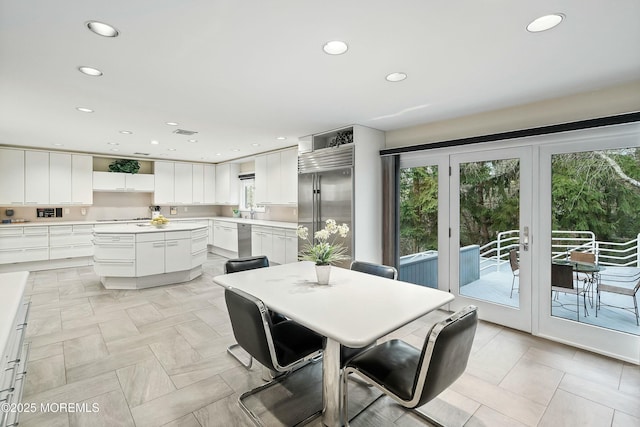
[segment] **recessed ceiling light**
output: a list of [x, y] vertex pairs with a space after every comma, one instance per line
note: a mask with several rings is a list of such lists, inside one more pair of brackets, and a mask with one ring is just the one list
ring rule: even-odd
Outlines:
[[334, 41], [330, 41], [326, 43], [323, 47], [324, 52], [330, 55], [339, 55], [343, 54], [348, 50], [348, 46], [345, 42], [336, 40]]
[[119, 133], [129, 135], [133, 133], [133, 132], [125, 130], [121, 130], [120, 132], [119, 130]]
[[154, 145], [158, 145], [159, 143], [160, 142], [156, 140], [152, 140], [151, 142], [150, 140], [150, 144]]
[[168, 151], [176, 151], [176, 149], [174, 148], [169, 148]]
[[279, 140], [286, 140], [286, 137], [282, 136], [280, 136], [275, 139]]
[[527, 31], [532, 32], [540, 32], [548, 30], [556, 26], [561, 23], [565, 16], [564, 14], [558, 13], [543, 16], [538, 18], [533, 21], [526, 27]]
[[168, 154], [166, 153], [162, 153], [158, 154], [158, 156], [168, 156]]
[[341, 55], [346, 52], [349, 48], [345, 42], [338, 40], [333, 40], [326, 43], [322, 48], [326, 54], [331, 55]]
[[88, 108], [82, 107], [77, 107], [76, 109], [79, 111], [87, 113], [91, 113], [95, 111], [93, 110]]
[[53, 143], [54, 146], [62, 146], [65, 144], [59, 143]]
[[251, 145], [255, 147], [257, 147], [261, 145], [258, 143], [252, 143]]
[[196, 143], [199, 142], [195, 139], [189, 139], [188, 142], [192, 143]]
[[175, 122], [166, 122], [167, 125], [172, 126], [178, 126], [179, 124]]
[[101, 71], [95, 68], [86, 66], [79, 66], [78, 69], [80, 72], [86, 75], [93, 76], [102, 76], [103, 74]]
[[111, 145], [116, 145], [116, 146], [120, 144], [116, 142], [109, 142], [106, 144]]
[[393, 72], [395, 73], [391, 73], [386, 76], [386, 80], [390, 82], [397, 82], [405, 80], [408, 76], [404, 73], [400, 72]]
[[112, 148], [111, 151], [112, 151], [116, 152], [120, 150], [117, 148]]
[[89, 21], [85, 24], [90, 30], [96, 34], [106, 37], [116, 37], [119, 35], [119, 31], [114, 27], [110, 25], [97, 21]]
[[220, 153], [216, 153], [216, 156], [220, 156], [223, 154]]
[[241, 150], [239, 149], [235, 148], [237, 149], [235, 149], [230, 150], [234, 152], [238, 152]]

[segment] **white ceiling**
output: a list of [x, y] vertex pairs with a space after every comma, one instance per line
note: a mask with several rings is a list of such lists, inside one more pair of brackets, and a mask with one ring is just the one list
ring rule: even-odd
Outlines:
[[[26, 1], [0, 0], [0, 145], [58, 149], [130, 157], [136, 152], [150, 153], [150, 157], [215, 163], [296, 144], [299, 137], [357, 123], [386, 131], [586, 91], [636, 80], [640, 77], [640, 0], [549, 0], [527, 1], [499, 0], [405, 0], [396, 2], [371, 0], [242, 0], [108, 0]], [[524, 29], [531, 20], [556, 11], [567, 15], [562, 25], [543, 33], [529, 33]], [[89, 19], [106, 22], [121, 30], [118, 38], [106, 38], [93, 34], [84, 26]], [[330, 56], [322, 52], [323, 43], [336, 39], [346, 41], [351, 49], [344, 55]], [[194, 137], [176, 135], [166, 121], [179, 122], [179, 128], [200, 132]], [[89, 77], [76, 70], [82, 64], [103, 70], [103, 77]], [[402, 70], [409, 78], [399, 83], [386, 82], [385, 74]], [[80, 113], [75, 107], [90, 107], [95, 113]], [[119, 134], [120, 129], [133, 131], [132, 135]], [[108, 142], [119, 143], [114, 153]]]

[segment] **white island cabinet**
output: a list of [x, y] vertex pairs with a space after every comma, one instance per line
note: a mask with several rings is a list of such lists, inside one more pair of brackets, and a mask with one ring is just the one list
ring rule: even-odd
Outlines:
[[[24, 300], [29, 273], [25, 271], [0, 274], [0, 403], [6, 407], [12, 408], [21, 403], [23, 386], [25, 385], [27, 372], [26, 365], [28, 358], [29, 343], [25, 343], [26, 328], [29, 310], [29, 303]], [[0, 415], [0, 426], [17, 426], [19, 422], [18, 417], [22, 411], [16, 410], [1, 410]]]
[[202, 274], [202, 265], [206, 259], [206, 248], [207, 226], [195, 223], [182, 223], [173, 222], [161, 229], [147, 224], [130, 224], [111, 227], [94, 231], [94, 269], [106, 289], [139, 289], [189, 281]]

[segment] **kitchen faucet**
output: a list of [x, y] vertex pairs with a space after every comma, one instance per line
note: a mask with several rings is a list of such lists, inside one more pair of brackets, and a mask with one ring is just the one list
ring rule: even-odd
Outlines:
[[253, 219], [254, 219], [255, 211], [253, 207], [251, 207], [250, 210], [250, 218]]

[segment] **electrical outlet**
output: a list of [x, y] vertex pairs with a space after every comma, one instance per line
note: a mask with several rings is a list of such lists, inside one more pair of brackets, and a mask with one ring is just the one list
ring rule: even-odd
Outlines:
[[64, 214], [67, 215], [70, 213], [70, 209], [68, 208], [64, 208]]
[[184, 212], [188, 212], [188, 207], [185, 206], [184, 208]]
[[81, 208], [81, 215], [85, 216], [87, 212], [86, 209], [87, 208]]
[[297, 215], [297, 209], [294, 208], [293, 211], [293, 215]]

